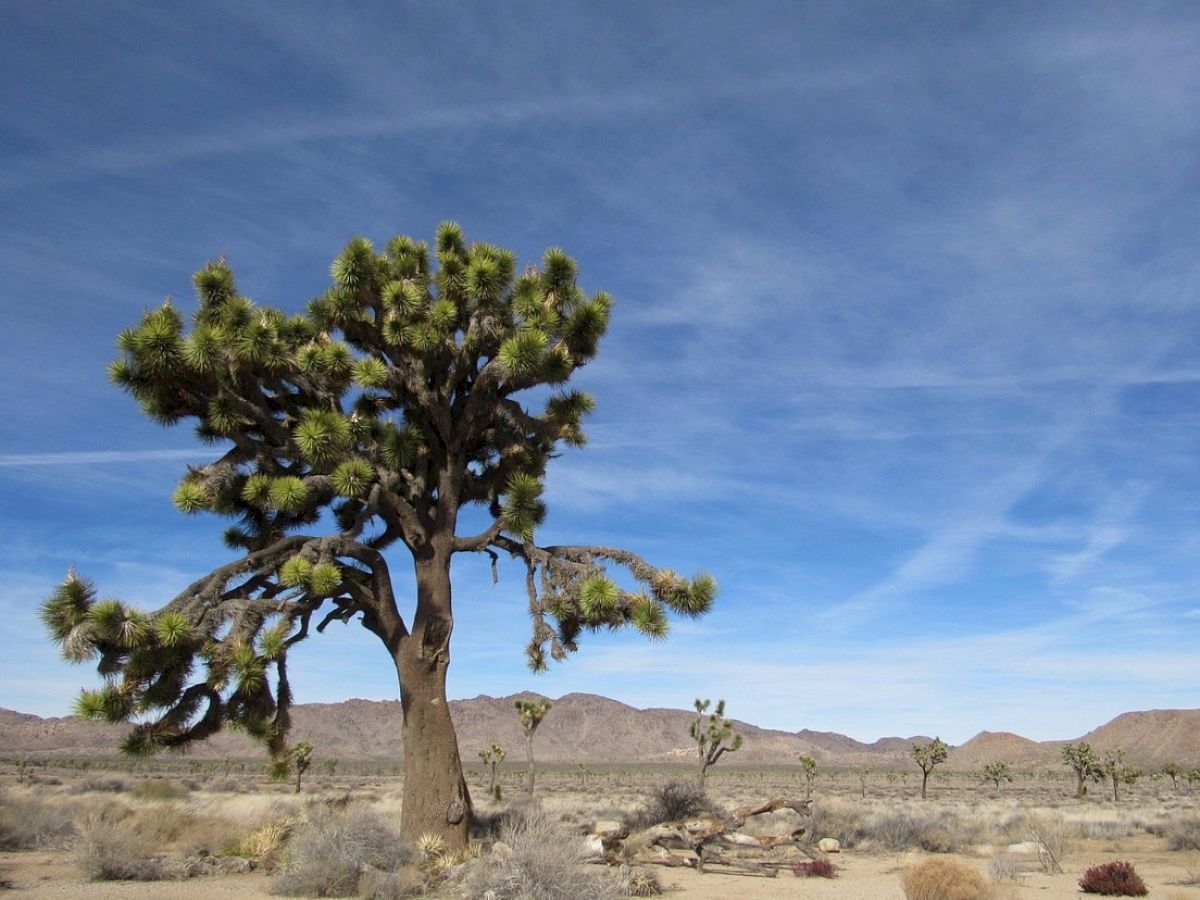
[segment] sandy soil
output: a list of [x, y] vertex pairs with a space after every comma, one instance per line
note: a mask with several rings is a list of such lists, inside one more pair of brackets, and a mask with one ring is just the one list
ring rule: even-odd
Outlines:
[[[906, 807], [970, 816], [993, 825], [1022, 809], [1046, 807], [1073, 822], [1094, 824], [1097, 832], [1120, 836], [1079, 839], [1064, 861], [1065, 875], [1027, 874], [1017, 883], [1003, 882], [998, 900], [1077, 900], [1083, 896], [1077, 884], [1084, 868], [1118, 858], [1133, 863], [1157, 900], [1200, 900], [1200, 886], [1182, 883], [1200, 871], [1200, 853], [1167, 850], [1165, 840], [1146, 831], [1145, 822], [1200, 818], [1200, 793], [1177, 794], [1155, 784], [1139, 785], [1139, 793], [1118, 805], [1099, 798], [1072, 801], [1058, 782], [1029, 781], [1017, 786], [1002, 799], [987, 800], [971, 780], [940, 787], [938, 800], [916, 806], [909, 786], [888, 782], [875, 785], [878, 797], [859, 802], [854, 781], [830, 784], [830, 803], [873, 803], [887, 809]], [[214, 847], [242, 826], [298, 809], [305, 800], [321, 793], [339, 797], [351, 792], [385, 816], [399, 816], [398, 782], [390, 778], [348, 778], [311, 788], [313, 794], [298, 799], [285, 788], [245, 780], [242, 793], [193, 790], [185, 800], [162, 804], [130, 798], [130, 794], [79, 795], [78, 786], [92, 776], [64, 774], [35, 788], [17, 785], [10, 773], [0, 772], [0, 787], [8, 789], [10, 798], [29, 795], [64, 803], [105, 804], [119, 801], [151, 810], [153, 822], [169, 820], [171, 810], [189, 809], [206, 829], [191, 837]], [[668, 896], [684, 900], [807, 898], [814, 900], [903, 900], [901, 872], [929, 856], [920, 850], [897, 853], [851, 849], [830, 858], [841, 870], [837, 879], [797, 878], [787, 871], [775, 877], [655, 867]], [[47, 897], [101, 900], [253, 900], [270, 897], [270, 876], [262, 872], [161, 882], [87, 882], [67, 849], [0, 853], [0, 879], [9, 881], [11, 890], [0, 889], [0, 900], [42, 900]], [[657, 774], [629, 772], [601, 784], [578, 784], [574, 773], [566, 771], [540, 779], [542, 809], [574, 830], [638, 807]], [[729, 807], [785, 793], [794, 787], [784, 774], [730, 771], [717, 786], [716, 798]], [[994, 848], [981, 845], [956, 856], [986, 875]], [[510, 797], [519, 795], [518, 782], [505, 786]]]
[[[667, 896], [697, 900], [804, 898], [808, 900], [902, 900], [901, 871], [927, 857], [925, 853], [879, 854], [845, 852], [834, 858], [841, 869], [838, 879], [798, 878], [786, 873], [774, 878], [709, 872], [702, 874], [686, 869], [657, 869]], [[268, 877], [262, 874], [211, 877], [172, 882], [136, 883], [98, 883], [82, 881], [73, 865], [60, 853], [0, 853], [0, 869], [6, 872], [15, 889], [7, 894], [15, 900], [49, 900], [56, 897], [90, 900], [252, 900], [271, 897]], [[1178, 884], [1188, 873], [1188, 863], [1195, 863], [1184, 854], [1154, 850], [1154, 841], [1140, 838], [1125, 841], [1119, 853], [1106, 842], [1092, 842], [1067, 860], [1067, 875], [1029, 874], [1017, 885], [1006, 885], [1005, 900], [1078, 900], [1082, 895], [1077, 885], [1078, 872], [1088, 865], [1116, 858], [1131, 860], [1150, 887], [1150, 900], [1200, 900], [1200, 887]], [[975, 856], [957, 856], [986, 874], [988, 860]]]

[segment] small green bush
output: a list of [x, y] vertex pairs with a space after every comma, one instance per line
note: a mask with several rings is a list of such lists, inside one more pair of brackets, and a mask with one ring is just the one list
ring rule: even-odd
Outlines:
[[1148, 892], [1146, 885], [1130, 863], [1122, 861], [1113, 861], [1086, 869], [1079, 883], [1082, 892], [1111, 896], [1145, 896]]

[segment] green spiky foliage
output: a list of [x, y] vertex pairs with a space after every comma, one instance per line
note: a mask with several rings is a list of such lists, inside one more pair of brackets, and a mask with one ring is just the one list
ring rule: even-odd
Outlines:
[[911, 754], [922, 772], [921, 795], [922, 799], [927, 799], [927, 785], [929, 777], [935, 767], [947, 761], [949, 746], [936, 736], [929, 744], [920, 744], [914, 743], [910, 748]]
[[[572, 375], [594, 357], [610, 320], [611, 299], [579, 288], [575, 262], [561, 249], [548, 250], [539, 264], [520, 270], [511, 251], [468, 240], [456, 224], [443, 223], [432, 246], [402, 235], [380, 249], [364, 238], [352, 239], [330, 266], [332, 284], [298, 313], [258, 304], [243, 296], [225, 259], [210, 262], [193, 278], [199, 302], [190, 322], [168, 301], [121, 335], [109, 376], [161, 425], [191, 424], [214, 458], [187, 470], [172, 497], [181, 512], [222, 516], [233, 560], [198, 580], [152, 615], [96, 598], [90, 585], [73, 573], [45, 605], [42, 617], [69, 660], [98, 659], [105, 686], [80, 698], [81, 712], [135, 725], [125, 748], [138, 753], [183, 746], [229, 724], [263, 740], [277, 760], [286, 758], [290, 692], [286, 663], [292, 647], [335, 622], [358, 622], [380, 638], [397, 664], [402, 696], [420, 693], [430, 701], [406, 705], [405, 741], [437, 741], [448, 753], [436, 774], [418, 773], [405, 784], [445, 786], [447, 777], [460, 779], [439, 811], [406, 794], [402, 827], [412, 837], [464, 821], [459, 807], [470, 809], [449, 717], [433, 700], [443, 695], [453, 617], [448, 570], [454, 554], [508, 555], [523, 565], [532, 632], [526, 655], [537, 671], [575, 650], [583, 632], [629, 626], [655, 640], [666, 635], [669, 615], [702, 616], [712, 605], [717, 585], [707, 574], [686, 579], [619, 548], [539, 545], [535, 536], [547, 513], [543, 487], [548, 462], [564, 448], [584, 445], [583, 421], [595, 406], [591, 396], [566, 386]], [[385, 551], [410, 550], [417, 594], [411, 611], [396, 601]], [[459, 512], [469, 505], [487, 513], [482, 531], [459, 534]], [[414, 746], [409, 761], [434, 758]], [[407, 728], [411, 715], [438, 717]], [[452, 840], [466, 840], [463, 824]]]
[[732, 721], [725, 717], [725, 700], [719, 700], [713, 712], [705, 716], [711, 704], [710, 700], [697, 698], [694, 702], [697, 717], [690, 725], [690, 734], [697, 746], [699, 769], [699, 785], [702, 792], [705, 787], [708, 769], [715, 765], [725, 753], [738, 751], [743, 744], [743, 735], [735, 732]]
[[1087, 793], [1087, 781], [1100, 782], [1105, 775], [1101, 761], [1095, 750], [1087, 742], [1067, 743], [1062, 749], [1063, 763], [1071, 768], [1076, 777], [1076, 786], [1075, 795], [1077, 799], [1081, 798]]

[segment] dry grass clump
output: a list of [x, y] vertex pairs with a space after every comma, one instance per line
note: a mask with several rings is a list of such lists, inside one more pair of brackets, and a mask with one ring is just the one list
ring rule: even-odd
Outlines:
[[[397, 833], [372, 810], [356, 804], [340, 808], [320, 804], [309, 807], [306, 821], [297, 828], [289, 846], [286, 860], [277, 873], [271, 887], [272, 893], [287, 896], [337, 897], [352, 896], [357, 892], [363, 874], [371, 870], [392, 874], [417, 861], [417, 853], [401, 841]], [[381, 889], [376, 878], [372, 886], [377, 892]]]
[[656, 788], [650, 793], [641, 808], [625, 818], [624, 825], [630, 832], [641, 830], [658, 824], [705, 815], [720, 817], [724, 816], [724, 810], [709, 798], [703, 790], [693, 782], [671, 781]]
[[619, 870], [617, 877], [617, 889], [621, 896], [630, 897], [645, 897], [656, 896], [663, 893], [662, 885], [657, 875], [651, 870], [645, 867], [622, 865]]
[[137, 881], [156, 881], [167, 877], [161, 859], [154, 857], [155, 845], [149, 836], [134, 827], [128, 816], [115, 819], [109, 810], [90, 812], [79, 825], [79, 837], [74, 846], [75, 861], [86, 878], [96, 881], [128, 880]]
[[1158, 825], [1152, 832], [1165, 838], [1169, 849], [1175, 851], [1200, 851], [1200, 818], [1192, 817], [1185, 817], [1166, 821]]
[[0, 851], [58, 848], [64, 846], [76, 832], [75, 821], [76, 810], [73, 805], [43, 800], [27, 794], [0, 791]]
[[969, 820], [953, 809], [937, 808], [888, 807], [881, 809], [859, 809], [836, 803], [819, 803], [813, 805], [808, 832], [815, 838], [830, 837], [836, 839], [846, 848], [874, 848], [897, 852], [917, 847], [931, 853], [952, 853], [961, 851], [967, 845], [980, 842], [984, 835], [984, 827], [978, 822]]
[[977, 871], [967, 864], [946, 858], [931, 858], [905, 871], [902, 877], [902, 883], [906, 900], [992, 900], [997, 896], [994, 887]]
[[457, 884], [461, 897], [468, 898], [488, 897], [492, 900], [558, 900], [569, 897], [575, 900], [613, 900], [620, 895], [619, 881], [606, 873], [581, 872], [580, 865], [585, 853], [582, 840], [566, 831], [542, 811], [531, 810], [521, 816], [510, 819], [502, 825], [500, 839], [490, 858], [476, 860], [464, 868]]
[[138, 782], [131, 792], [134, 797], [141, 800], [158, 801], [173, 801], [185, 799], [189, 793], [189, 788], [180, 782], [168, 779], [146, 779]]
[[130, 780], [117, 776], [104, 776], [87, 778], [77, 782], [70, 787], [71, 793], [77, 794], [94, 793], [125, 793], [131, 790]]

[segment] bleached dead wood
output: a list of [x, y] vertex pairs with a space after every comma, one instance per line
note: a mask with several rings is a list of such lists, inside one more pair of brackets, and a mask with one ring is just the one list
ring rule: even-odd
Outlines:
[[692, 866], [702, 872], [707, 865], [716, 865], [747, 874], [760, 874], [773, 878], [779, 868], [790, 863], [768, 855], [777, 848], [794, 848], [808, 856], [813, 855], [802, 842], [806, 830], [800, 827], [785, 835], [753, 836], [740, 831], [748, 818], [788, 808], [802, 815], [808, 815], [811, 801], [779, 798], [737, 808], [725, 818], [703, 817], [658, 824], [630, 835], [623, 842], [621, 850], [625, 859], [635, 863], [674, 866]]

